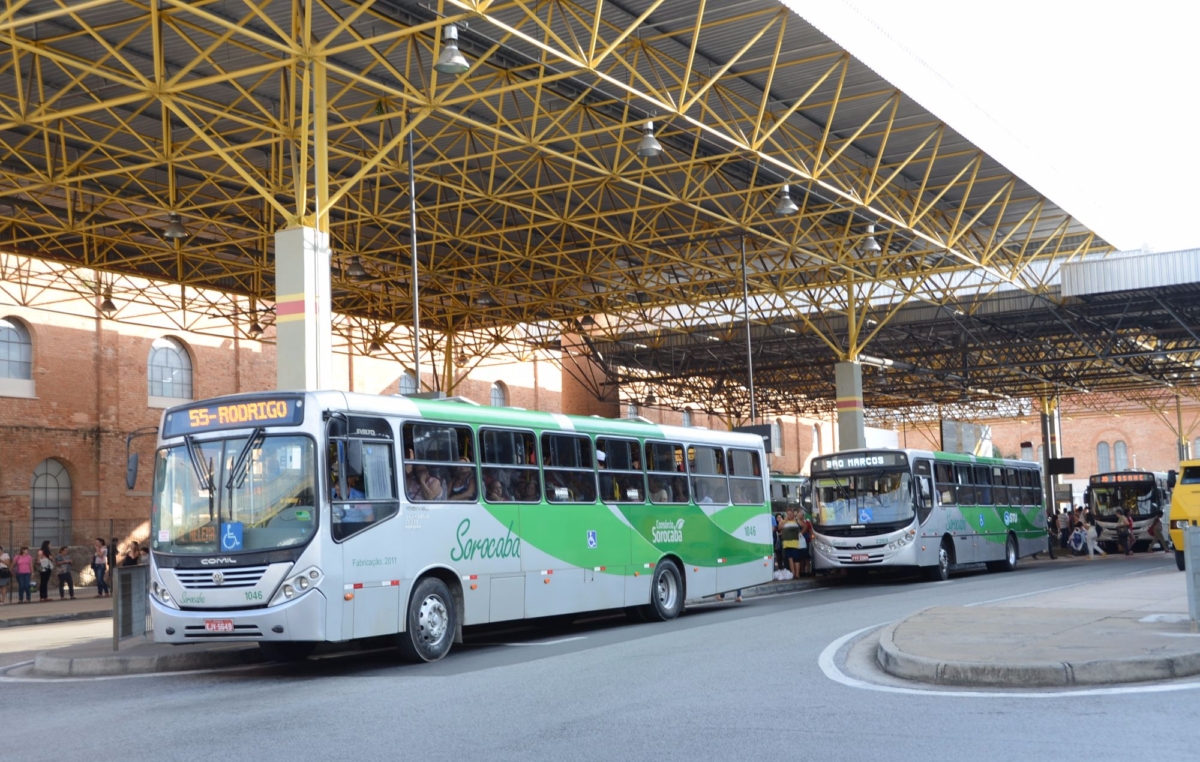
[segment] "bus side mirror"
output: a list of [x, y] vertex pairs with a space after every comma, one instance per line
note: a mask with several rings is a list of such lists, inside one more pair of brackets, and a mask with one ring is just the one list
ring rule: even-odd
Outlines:
[[138, 453], [134, 452], [129, 455], [127, 461], [127, 465], [126, 480], [127, 490], [133, 490], [136, 484], [138, 469]]
[[1174, 470], [1170, 470], [1167, 475], [1167, 481], [1168, 489], [1172, 489], [1176, 486], [1177, 480], [1177, 472]]

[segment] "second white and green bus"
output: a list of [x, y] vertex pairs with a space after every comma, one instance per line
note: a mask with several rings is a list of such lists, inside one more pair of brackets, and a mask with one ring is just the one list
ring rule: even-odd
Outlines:
[[304, 658], [320, 643], [392, 636], [405, 657], [419, 662], [439, 659], [462, 637], [463, 626], [620, 608], [647, 620], [669, 620], [681, 614], [685, 601], [771, 580], [771, 532], [763, 440], [753, 435], [656, 425], [645, 421], [579, 417], [446, 401], [325, 391], [244, 395], [197, 402], [165, 411], [160, 428], [152, 499], [151, 581], [154, 640], [161, 643], [257, 641], [271, 659]]
[[893, 567], [919, 568], [928, 578], [945, 581], [955, 566], [984, 562], [992, 570], [1012, 570], [1019, 558], [1047, 551], [1041, 470], [1037, 463], [952, 453], [902, 449], [848, 451], [814, 458], [811, 466], [814, 509], [813, 561], [815, 570], [847, 569], [860, 571]]

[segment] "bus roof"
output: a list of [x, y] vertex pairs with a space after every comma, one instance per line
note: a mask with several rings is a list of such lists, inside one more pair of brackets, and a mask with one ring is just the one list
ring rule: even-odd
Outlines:
[[306, 392], [261, 392], [237, 394], [190, 402], [164, 411], [163, 420], [169, 415], [204, 406], [218, 406], [287, 397], [294, 400], [300, 394], [322, 409], [361, 414], [417, 419], [445, 420], [478, 425], [486, 424], [543, 430], [577, 431], [595, 436], [622, 436], [686, 442], [694, 444], [714, 444], [731, 445], [760, 450], [764, 449], [761, 437], [748, 433], [717, 431], [696, 427], [682, 427], [656, 423], [641, 419], [613, 419], [596, 416], [581, 416], [525, 410], [520, 408], [483, 406], [450, 399], [428, 399], [391, 395], [378, 395], [332, 390]]

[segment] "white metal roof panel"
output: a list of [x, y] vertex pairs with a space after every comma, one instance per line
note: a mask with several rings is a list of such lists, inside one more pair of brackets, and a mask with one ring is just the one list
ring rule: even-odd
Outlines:
[[1081, 296], [1109, 292], [1152, 289], [1200, 282], [1200, 248], [1179, 251], [1118, 256], [1063, 264], [1060, 270], [1062, 296]]

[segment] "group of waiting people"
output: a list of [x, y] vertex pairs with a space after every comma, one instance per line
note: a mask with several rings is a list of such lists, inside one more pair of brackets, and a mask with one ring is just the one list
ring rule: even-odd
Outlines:
[[772, 513], [772, 522], [775, 550], [775, 561], [777, 573], [786, 572], [793, 578], [812, 573], [810, 549], [813, 535], [813, 525], [807, 516], [798, 510], [789, 508], [785, 513]]
[[[1089, 560], [1098, 555], [1108, 555], [1099, 543], [1105, 531], [1096, 521], [1094, 514], [1080, 506], [1076, 506], [1071, 510], [1062, 510], [1056, 516], [1052, 511], [1047, 517], [1047, 528], [1051, 538], [1049, 545], [1050, 558], [1054, 558], [1055, 538], [1060, 548], [1070, 551], [1077, 555], [1087, 555]], [[1124, 509], [1116, 509], [1115, 541], [1118, 549], [1127, 556], [1132, 555], [1135, 538], [1133, 517]], [[1151, 549], [1157, 541], [1162, 552], [1169, 552], [1170, 544], [1164, 535], [1160, 514], [1156, 515], [1148, 529]]]
[[[28, 546], [22, 546], [15, 559], [0, 547], [0, 605], [6, 604], [13, 578], [17, 579], [18, 603], [32, 603], [33, 575], [37, 572], [38, 580], [39, 603], [50, 600], [50, 579], [57, 573], [59, 599], [75, 599], [75, 587], [73, 575], [73, 563], [68, 546], [61, 546], [56, 553], [52, 550], [50, 540], [44, 540], [35, 557], [30, 554]], [[97, 597], [106, 597], [111, 595], [107, 577], [113, 572], [108, 551], [109, 545], [101, 538], [97, 538], [94, 545], [91, 565], [97, 584]], [[121, 566], [145, 565], [149, 562], [149, 550], [132, 541], [120, 562]], [[112, 539], [112, 548], [117, 548], [117, 538]]]

